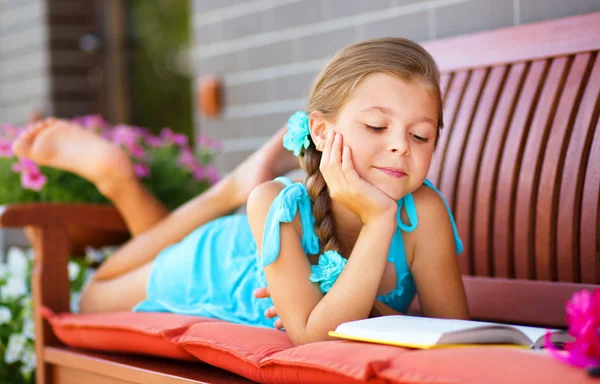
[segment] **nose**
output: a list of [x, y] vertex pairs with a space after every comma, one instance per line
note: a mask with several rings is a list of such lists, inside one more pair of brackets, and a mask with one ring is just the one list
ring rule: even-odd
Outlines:
[[389, 147], [389, 151], [395, 154], [406, 156], [410, 153], [410, 147], [409, 143], [407, 139], [404, 135], [401, 135], [394, 137], [390, 143]]

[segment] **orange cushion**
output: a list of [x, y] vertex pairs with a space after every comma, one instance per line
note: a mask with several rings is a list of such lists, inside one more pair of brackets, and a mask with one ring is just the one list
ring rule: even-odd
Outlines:
[[422, 351], [389, 346], [347, 341], [329, 341], [294, 347], [284, 331], [233, 324], [213, 319], [164, 313], [125, 312], [105, 314], [55, 314], [44, 308], [42, 312], [49, 321], [58, 338], [69, 346], [106, 351], [144, 354], [184, 360], [199, 360], [259, 382], [318, 383], [388, 382], [393, 383], [449, 382], [472, 383], [490, 382], [503, 383], [594, 383], [583, 370], [559, 363], [543, 353], [511, 348], [480, 347]]

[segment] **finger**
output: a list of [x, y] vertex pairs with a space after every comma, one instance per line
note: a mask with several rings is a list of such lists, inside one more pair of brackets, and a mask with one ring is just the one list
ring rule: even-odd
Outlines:
[[274, 323], [275, 328], [277, 329], [281, 329], [283, 328], [283, 324], [281, 320], [282, 319], [277, 319]]
[[332, 146], [335, 133], [333, 129], [326, 133], [327, 134], [324, 148], [322, 153], [320, 165], [320, 169], [323, 170], [325, 166], [329, 163], [329, 159], [331, 152], [331, 146]]
[[266, 298], [270, 297], [270, 293], [268, 289], [268, 287], [261, 287], [263, 288], [259, 288], [255, 289], [253, 293], [254, 297], [259, 298]]
[[268, 308], [265, 312], [265, 317], [269, 318], [270, 319], [278, 316], [276, 309], [273, 305], [272, 307]]
[[332, 145], [331, 152], [329, 160], [329, 165], [333, 167], [340, 166], [341, 166], [341, 159], [342, 143], [343, 139], [341, 134], [340, 133], [336, 133]]
[[360, 177], [357, 173], [355, 169], [353, 164], [351, 150], [348, 146], [344, 146], [342, 158], [342, 169], [348, 183], [353, 186], [357, 186], [360, 181]]
[[332, 151], [330, 159], [330, 163], [329, 168], [330, 176], [340, 188], [345, 188], [348, 186], [348, 182], [345, 177], [342, 167], [342, 158], [343, 138], [342, 134], [338, 133], [336, 137], [335, 141], [332, 147]]

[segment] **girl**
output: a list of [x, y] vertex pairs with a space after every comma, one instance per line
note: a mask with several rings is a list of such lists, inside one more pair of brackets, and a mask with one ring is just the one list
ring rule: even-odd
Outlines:
[[[406, 39], [390, 38], [367, 41], [347, 47], [332, 58], [314, 82], [306, 111], [293, 114], [286, 128], [214, 188], [169, 215], [137, 181], [122, 151], [81, 128], [62, 122], [50, 121], [30, 129], [15, 145], [15, 152], [36, 162], [70, 170], [91, 180], [115, 203], [135, 236], [101, 267], [82, 294], [81, 309], [85, 312], [124, 310], [166, 311], [212, 317], [250, 325], [274, 326], [263, 314], [274, 315], [273, 303], [294, 345], [329, 339], [327, 333], [341, 323], [368, 317], [374, 308], [383, 313], [406, 312], [417, 291], [424, 316], [468, 318], [468, 309], [456, 258], [462, 247], [450, 212], [440, 192], [425, 179], [443, 123], [438, 70], [431, 56], [420, 46]], [[283, 155], [279, 144], [283, 134], [284, 147], [295, 153], [307, 175], [304, 185], [284, 178], [265, 181], [294, 167], [289, 157]], [[272, 299], [257, 300], [251, 295], [254, 289], [267, 284]], [[247, 199], [247, 215], [221, 216]], [[128, 164], [115, 174], [116, 165]]]

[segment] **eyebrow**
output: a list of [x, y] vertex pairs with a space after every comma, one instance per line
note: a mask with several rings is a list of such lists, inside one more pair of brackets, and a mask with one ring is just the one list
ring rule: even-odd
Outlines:
[[[366, 112], [374, 110], [389, 115], [394, 116], [395, 114], [390, 109], [380, 106], [371, 106], [358, 111], [359, 112]], [[430, 123], [434, 125], [436, 125], [434, 120], [432, 118], [425, 116], [421, 116], [415, 119], [414, 119], [411, 125], [417, 123], [423, 122]]]

